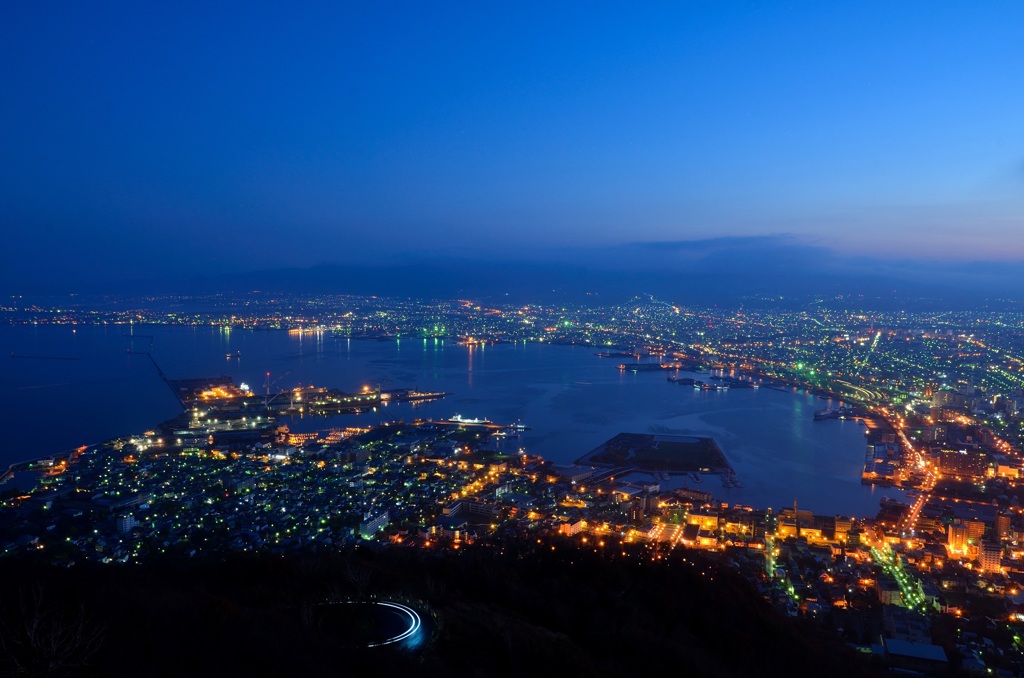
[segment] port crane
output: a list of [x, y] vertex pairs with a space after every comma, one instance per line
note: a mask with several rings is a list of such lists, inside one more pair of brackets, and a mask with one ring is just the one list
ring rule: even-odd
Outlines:
[[149, 351], [143, 352], [129, 351], [129, 353], [137, 354], [140, 353], [144, 353], [156, 369], [158, 375], [170, 389], [174, 396], [181, 406], [183, 410], [187, 410], [188, 406], [183, 399], [181, 394], [172, 382], [166, 375], [160, 367]]
[[267, 411], [271, 402], [284, 393], [284, 390], [280, 390], [271, 397], [271, 389], [281, 381], [286, 376], [292, 373], [290, 370], [283, 373], [272, 382], [271, 381], [271, 373], [266, 371], [266, 378], [264, 384], [265, 390], [265, 394], [263, 402], [263, 409]]

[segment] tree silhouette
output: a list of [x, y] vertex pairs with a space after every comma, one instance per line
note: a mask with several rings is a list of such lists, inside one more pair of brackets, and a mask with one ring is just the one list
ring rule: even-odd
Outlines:
[[3, 650], [5, 669], [16, 675], [47, 676], [67, 675], [85, 666], [101, 645], [104, 637], [104, 626], [89, 617], [81, 605], [69, 610], [53, 599], [40, 582], [19, 587], [0, 619], [0, 646]]

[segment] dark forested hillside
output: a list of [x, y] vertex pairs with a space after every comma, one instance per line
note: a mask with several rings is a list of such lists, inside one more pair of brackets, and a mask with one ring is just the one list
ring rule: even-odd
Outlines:
[[[710, 560], [678, 551], [661, 560], [639, 544], [615, 553], [588, 550], [577, 542], [541, 540], [440, 551], [360, 548], [342, 553], [240, 557], [218, 562], [166, 561], [140, 566], [56, 568], [23, 560], [6, 560], [0, 566], [3, 578], [2, 609], [3, 671], [19, 675], [307, 675], [317, 671], [332, 674], [523, 675], [620, 675], [669, 672], [691, 676], [870, 676], [871, 668], [852, 650], [822, 631], [776, 615], [745, 579]], [[326, 613], [325, 601], [373, 597], [405, 601], [424, 616], [424, 638], [418, 648], [359, 648], [360, 631], [348, 620]]]

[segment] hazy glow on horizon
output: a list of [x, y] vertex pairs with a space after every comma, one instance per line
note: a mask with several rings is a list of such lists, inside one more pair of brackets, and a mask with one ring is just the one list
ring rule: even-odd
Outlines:
[[5, 73], [5, 95], [0, 103], [0, 213], [7, 235], [5, 277], [78, 276], [116, 265], [126, 274], [200, 270], [226, 260], [236, 269], [342, 261], [357, 248], [374, 258], [501, 247], [515, 257], [539, 248], [783, 235], [844, 254], [899, 259], [1024, 259], [1024, 61], [1024, 6], [1019, 3], [735, 3], [671, 3], [644, 11], [576, 5], [351, 3], [287, 9], [267, 3], [170, 5], [9, 3], [0, 12], [0, 57]]

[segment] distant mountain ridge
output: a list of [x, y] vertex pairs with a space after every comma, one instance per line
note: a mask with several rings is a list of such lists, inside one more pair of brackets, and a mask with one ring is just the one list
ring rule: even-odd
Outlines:
[[745, 303], [764, 298], [802, 299], [860, 295], [882, 305], [924, 298], [959, 307], [974, 306], [988, 299], [1024, 300], [1024, 264], [1016, 262], [952, 262], [843, 257], [826, 248], [795, 244], [782, 237], [773, 239], [732, 239], [654, 243], [627, 243], [616, 247], [543, 249], [532, 256], [478, 252], [408, 255], [388, 261], [369, 257], [356, 263], [324, 263], [307, 267], [284, 266], [239, 272], [164, 274], [155, 269], [151, 276], [117, 278], [115, 272], [68, 280], [1, 281], [0, 290], [10, 294], [212, 294], [259, 290], [283, 293], [326, 294], [338, 293], [425, 298], [501, 298], [515, 302], [600, 301], [611, 303], [647, 293], [682, 304]]

